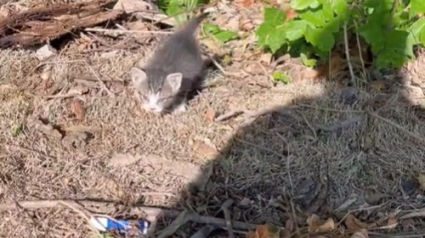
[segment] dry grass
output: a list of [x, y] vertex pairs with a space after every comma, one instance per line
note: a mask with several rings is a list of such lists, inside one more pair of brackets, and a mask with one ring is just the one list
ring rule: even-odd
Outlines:
[[[392, 199], [379, 203], [379, 208], [371, 211], [374, 216], [385, 218], [387, 212], [419, 206], [416, 196], [403, 201], [400, 186], [402, 181], [413, 179], [417, 171], [424, 169], [423, 144], [405, 132], [425, 135], [425, 127], [411, 108], [404, 102], [401, 94], [390, 95], [378, 114], [405, 129], [401, 130], [383, 120], [366, 115], [360, 123], [335, 133], [321, 134], [312, 129], [319, 125], [330, 125], [359, 115], [358, 110], [372, 108], [368, 101], [376, 96], [363, 91], [359, 103], [352, 107], [341, 104], [338, 100], [339, 90], [332, 84], [287, 85], [277, 90], [263, 89], [245, 84], [243, 79], [234, 79], [211, 75], [222, 85], [203, 92], [191, 102], [189, 111], [181, 115], [169, 115], [161, 118], [139, 111], [132, 96], [131, 86], [125, 86], [121, 83], [107, 84], [116, 97], [111, 97], [97, 85], [88, 95], [80, 96], [87, 111], [83, 121], [79, 121], [72, 116], [71, 108], [72, 98], [46, 100], [39, 79], [27, 77], [39, 63], [31, 52], [2, 51], [0, 55], [1, 102], [0, 107], [0, 186], [0, 203], [44, 199], [94, 199], [170, 207], [182, 207], [178, 198], [184, 188], [201, 173], [204, 165], [214, 163], [214, 172], [205, 197], [192, 203], [199, 207], [204, 206], [208, 212], [214, 211], [229, 197], [238, 202], [248, 199], [253, 203], [247, 207], [241, 206], [234, 212], [235, 219], [261, 223], [269, 221], [276, 223], [283, 222], [288, 214], [277, 207], [289, 205], [281, 195], [298, 196], [302, 189], [301, 180], [310, 178], [318, 184], [328, 181], [327, 206], [329, 210], [335, 209], [351, 196], [358, 198], [352, 208], [365, 204], [368, 195], [379, 193], [390, 195]], [[1, 211], [0, 232], [1, 237], [90, 237], [90, 230], [86, 221], [67, 208]], [[106, 59], [95, 53], [82, 55], [66, 52], [48, 62], [52, 69], [55, 85], [76, 86], [71, 80], [75, 75], [91, 75], [94, 70], [102, 79], [117, 80], [128, 79], [127, 70], [138, 60], [148, 53], [142, 49], [138, 52], [119, 51], [115, 57]], [[64, 128], [77, 125], [100, 128], [102, 132], [93, 132], [93, 138], [75, 148], [50, 135], [43, 134], [37, 127], [38, 118], [47, 119], [51, 125], [58, 125]], [[241, 127], [243, 117], [222, 123], [212, 123], [204, 116], [208, 108], [220, 113], [236, 109], [255, 110], [276, 105], [281, 109], [293, 108], [294, 115], [271, 113], [259, 118], [249, 125]], [[216, 146], [223, 154], [214, 158], [204, 158], [201, 152], [193, 150], [197, 141], [205, 141]], [[116, 153], [127, 153], [145, 158], [133, 164], [118, 167], [108, 163]], [[373, 142], [367, 152], [360, 146], [356, 149], [351, 145]], [[16, 136], [13, 128], [21, 124], [24, 130]]]

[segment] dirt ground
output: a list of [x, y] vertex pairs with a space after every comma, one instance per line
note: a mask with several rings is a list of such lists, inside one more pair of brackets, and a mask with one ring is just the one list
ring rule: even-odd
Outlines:
[[[133, 205], [156, 206], [179, 210], [186, 208], [203, 215], [214, 216], [226, 199], [233, 199], [232, 219], [256, 224], [273, 223], [283, 227], [292, 213], [293, 205], [301, 215], [311, 214], [343, 216], [350, 211], [355, 211], [358, 218], [366, 222], [385, 220], [392, 214], [410, 211], [423, 207], [423, 197], [417, 177], [424, 168], [424, 133], [423, 113], [419, 108], [423, 99], [422, 88], [409, 82], [421, 80], [414, 72], [422, 67], [422, 56], [407, 67], [404, 78], [392, 77], [390, 90], [378, 93], [368, 88], [358, 88], [357, 99], [351, 104], [341, 102], [341, 92], [345, 89], [334, 82], [314, 83], [306, 81], [273, 87], [264, 87], [268, 77], [250, 76], [241, 78], [223, 75], [219, 70], [211, 71], [206, 81], [217, 85], [204, 90], [190, 102], [189, 110], [183, 114], [160, 117], [140, 110], [137, 106], [127, 72], [138, 60], [144, 59], [154, 50], [154, 45], [137, 50], [111, 50], [108, 54], [104, 52], [76, 53], [71, 49], [61, 51], [59, 55], [41, 64], [31, 50], [2, 50], [0, 54], [0, 195], [0, 237], [93, 237], [93, 232], [86, 220], [75, 210], [62, 206], [25, 209], [17, 206], [15, 202], [46, 200], [71, 200], [112, 202]], [[214, 121], [215, 117], [237, 110], [245, 111], [242, 115], [220, 122]], [[410, 219], [399, 220], [400, 230], [409, 230]], [[176, 236], [188, 236], [197, 229], [190, 227]], [[300, 215], [301, 223], [306, 220]]]

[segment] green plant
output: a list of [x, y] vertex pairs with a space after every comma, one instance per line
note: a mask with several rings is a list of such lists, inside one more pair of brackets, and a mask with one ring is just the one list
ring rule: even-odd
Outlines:
[[419, 0], [299, 0], [292, 0], [290, 6], [296, 13], [295, 18], [287, 20], [286, 13], [278, 9], [269, 7], [264, 10], [264, 23], [257, 29], [256, 34], [259, 44], [273, 53], [288, 52], [294, 55], [301, 56], [303, 63], [309, 66], [314, 66], [315, 62], [313, 58], [326, 59], [336, 44], [344, 43], [344, 25], [346, 25], [347, 33], [350, 36], [357, 34], [367, 42], [375, 58], [374, 64], [379, 68], [399, 67], [414, 57], [412, 48], [416, 45], [425, 46], [425, 20], [419, 16], [425, 12], [425, 0]]
[[175, 17], [175, 18], [178, 23], [182, 23], [187, 20], [186, 19], [186, 14], [184, 13], [187, 13], [191, 11], [204, 4], [208, 4], [208, 0], [160, 0], [158, 3], [159, 6], [167, 15]]
[[212, 24], [204, 24], [203, 29], [204, 32], [207, 36], [212, 37], [218, 41], [222, 43], [226, 43], [227, 42], [238, 38], [238, 34], [235, 32], [227, 30], [224, 30], [220, 28], [216, 25]]
[[290, 82], [290, 77], [286, 74], [282, 72], [281, 72], [278, 71], [273, 73], [273, 80], [287, 84]]

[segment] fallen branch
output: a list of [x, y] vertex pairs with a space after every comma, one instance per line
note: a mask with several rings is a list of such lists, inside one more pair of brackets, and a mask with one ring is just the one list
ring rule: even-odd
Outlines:
[[85, 31], [92, 32], [102, 32], [106, 33], [125, 34], [133, 34], [137, 33], [146, 34], [164, 34], [169, 35], [173, 33], [173, 31], [159, 31], [141, 30], [128, 30], [112, 29], [94, 28], [86, 28]]
[[[114, 212], [120, 205], [112, 202], [108, 202], [86, 201], [82, 200], [78, 201], [66, 200], [38, 200], [36, 201], [23, 201], [15, 203], [4, 204], [0, 204], [0, 211], [14, 210], [17, 209], [17, 204], [21, 207], [27, 209], [46, 209], [55, 207], [64, 203], [70, 204], [78, 204], [85, 212], [98, 213], [102, 213], [97, 211], [93, 212], [92, 209], [101, 209], [104, 207], [112, 207]], [[127, 211], [132, 214], [136, 214], [145, 213], [147, 218], [146, 219], [150, 221], [155, 221], [161, 218], [175, 218], [182, 214], [182, 211], [164, 209], [155, 207], [137, 206], [126, 207]], [[193, 213], [186, 213], [185, 218], [189, 221], [214, 225], [226, 229], [227, 227], [227, 223], [225, 219], [218, 218], [207, 216], [203, 216]], [[257, 225], [248, 223], [236, 221], [232, 221], [234, 229], [241, 230], [254, 230]]]
[[229, 238], [234, 238], [233, 227], [231, 218], [229, 209], [228, 208], [233, 204], [233, 200], [232, 199], [229, 199], [222, 205], [221, 210], [223, 211], [225, 219], [226, 219], [226, 226], [229, 234]]
[[236, 117], [244, 113], [246, 111], [242, 110], [234, 110], [219, 116], [213, 121], [217, 122], [221, 122], [225, 121], [234, 117]]
[[164, 238], [173, 235], [178, 229], [189, 221], [190, 221], [190, 215], [187, 211], [183, 211], [175, 220], [160, 233], [157, 237], [160, 238]]
[[363, 118], [363, 116], [355, 116], [357, 117], [350, 118], [335, 124], [330, 126], [318, 125], [316, 125], [316, 128], [323, 131], [328, 132], [334, 132], [340, 129], [343, 129], [348, 127], [352, 125], [353, 124], [360, 122]]
[[111, 3], [115, 2], [115, 0], [94, 0], [94, 1], [72, 4], [59, 4], [51, 7], [47, 6], [40, 7], [21, 12], [11, 17], [0, 20], [0, 48], [7, 48], [28, 47], [44, 43], [55, 39], [80, 29], [96, 25], [106, 21], [113, 20], [124, 13], [121, 11], [115, 11], [107, 10], [106, 6]]
[[211, 233], [213, 231], [217, 229], [219, 227], [212, 225], [207, 225], [203, 227], [190, 237], [191, 238], [204, 238], [208, 237]]
[[421, 217], [425, 217], [425, 209], [422, 209], [415, 211], [402, 216], [402, 217], [399, 218], [401, 219], [407, 219]]

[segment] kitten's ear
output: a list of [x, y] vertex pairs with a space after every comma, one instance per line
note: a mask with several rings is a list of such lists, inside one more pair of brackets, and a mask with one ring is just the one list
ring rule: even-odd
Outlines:
[[173, 92], [177, 92], [180, 88], [182, 83], [183, 76], [182, 73], [171, 73], [173, 74], [169, 74], [166, 78], [166, 82], [170, 85]]
[[131, 78], [134, 85], [139, 85], [146, 81], [147, 81], [147, 76], [146, 72], [141, 69], [134, 67], [132, 67], [130, 71]]

